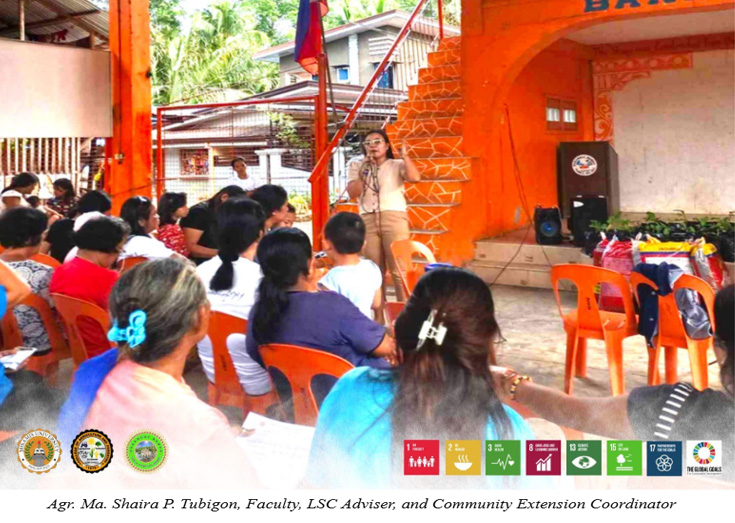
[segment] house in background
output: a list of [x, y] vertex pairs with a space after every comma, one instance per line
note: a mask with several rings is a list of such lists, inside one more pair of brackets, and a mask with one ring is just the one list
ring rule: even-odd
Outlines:
[[[393, 10], [330, 29], [324, 33], [332, 83], [362, 86], [367, 83], [393, 43], [397, 35], [410, 17], [410, 13], [398, 10]], [[402, 45], [399, 53], [394, 58], [393, 63], [384, 73], [376, 87], [405, 91], [417, 81], [418, 68], [426, 66], [425, 61], [428, 52], [435, 49], [440, 27], [435, 19], [419, 18], [413, 25], [414, 30], [409, 34], [407, 44]], [[294, 61], [295, 42], [288, 42], [262, 50], [254, 55], [255, 60], [279, 63], [280, 87], [315, 79]], [[444, 24], [444, 37], [460, 36], [460, 28]]]
[[[273, 105], [229, 105], [201, 108], [196, 107], [167, 111], [161, 123], [163, 177], [165, 190], [186, 192], [196, 200], [209, 196], [227, 183], [231, 172], [230, 163], [234, 157], [244, 157], [250, 174], [263, 183], [279, 183], [291, 193], [307, 194], [312, 190], [308, 180], [314, 165], [314, 118], [313, 103], [304, 101], [280, 103], [275, 100], [318, 95], [318, 83], [294, 61], [294, 42], [289, 42], [257, 52], [256, 59], [279, 63], [281, 84], [278, 88], [250, 97], [243, 102], [274, 99]], [[410, 17], [410, 13], [394, 10], [337, 27], [325, 32], [332, 84], [328, 94], [335, 107], [329, 111], [330, 135], [356, 100]], [[396, 119], [398, 104], [409, 97], [408, 86], [417, 84], [419, 69], [426, 67], [428, 54], [438, 46], [439, 28], [437, 20], [418, 17], [412, 24], [412, 31], [394, 56], [392, 63], [382, 76], [348, 136], [348, 144], [335, 151], [330, 170], [330, 192], [341, 194], [346, 186], [346, 166], [348, 161], [359, 153], [360, 136], [371, 129], [379, 128]], [[460, 35], [460, 28], [444, 25], [444, 37]], [[154, 148], [159, 147], [154, 134]]]

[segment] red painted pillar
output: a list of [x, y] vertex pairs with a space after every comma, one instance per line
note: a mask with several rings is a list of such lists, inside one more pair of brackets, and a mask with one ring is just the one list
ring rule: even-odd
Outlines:
[[[318, 173], [312, 185], [312, 227], [314, 250], [321, 250], [321, 239], [323, 228], [328, 218], [329, 210], [329, 191], [328, 168], [329, 162], [325, 162], [323, 171]], [[325, 54], [319, 54], [319, 73], [318, 77], [319, 87], [318, 95], [315, 101], [315, 159], [318, 160], [326, 149], [329, 141], [328, 133], [327, 88], [326, 58]]]
[[150, 21], [148, 0], [109, 0], [109, 42], [112, 63], [113, 135], [109, 145], [106, 170], [107, 186], [113, 197], [113, 212], [117, 212], [126, 199], [134, 195], [151, 196], [152, 176], [151, 99], [150, 62]]

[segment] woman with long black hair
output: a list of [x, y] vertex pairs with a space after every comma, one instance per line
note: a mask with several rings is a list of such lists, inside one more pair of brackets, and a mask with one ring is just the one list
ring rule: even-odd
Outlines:
[[218, 209], [229, 197], [245, 196], [245, 191], [240, 187], [232, 185], [223, 188], [208, 200], [203, 201], [191, 207], [187, 216], [181, 220], [180, 225], [184, 233], [187, 248], [191, 254], [190, 257], [197, 265], [218, 255], [216, 213]]
[[[226, 313], [232, 316], [247, 320], [255, 301], [257, 289], [261, 279], [261, 271], [259, 266], [254, 260], [260, 239], [264, 232], [266, 217], [262, 207], [255, 201], [243, 197], [229, 198], [221, 205], [217, 213], [217, 238], [219, 249], [217, 256], [199, 265], [196, 271], [204, 283], [207, 290], [207, 297], [213, 311]], [[252, 396], [265, 394], [270, 391], [270, 380], [265, 370], [248, 355], [245, 344], [245, 333], [231, 335], [228, 339], [228, 349], [241, 384], [246, 393]], [[207, 336], [198, 346], [199, 355], [206, 375], [210, 382], [214, 382], [214, 369], [213, 348], [210, 340]]]
[[161, 241], [152, 237], [151, 233], [157, 230], [159, 221], [156, 205], [148, 198], [140, 196], [134, 196], [125, 201], [121, 209], [121, 217], [129, 226], [131, 232], [119, 256], [120, 260], [135, 257], [144, 257], [150, 259], [159, 259], [173, 257], [177, 257], [183, 260], [183, 256], [166, 247]]
[[258, 349], [261, 344], [276, 343], [291, 344], [320, 350], [334, 354], [350, 361], [353, 365], [386, 368], [397, 361], [394, 342], [382, 326], [367, 318], [348, 298], [332, 292], [319, 290], [311, 244], [308, 237], [304, 232], [294, 228], [280, 228], [265, 235], [258, 246], [257, 255], [263, 274], [258, 290], [258, 299], [251, 312], [246, 343], [248, 352], [253, 359], [263, 365]]
[[47, 207], [53, 211], [67, 218], [75, 211], [79, 201], [76, 195], [74, 187], [70, 179], [66, 178], [58, 178], [53, 183], [53, 189], [54, 197], [47, 202]]
[[168, 192], [160, 196], [158, 209], [160, 221], [159, 219], [158, 239], [168, 248], [177, 252], [183, 256], [189, 257], [190, 253], [186, 246], [186, 242], [184, 234], [179, 224], [179, 220], [186, 217], [189, 211], [187, 204], [187, 197], [186, 193]]
[[390, 250], [391, 243], [398, 240], [405, 240], [410, 238], [404, 182], [418, 182], [422, 178], [414, 162], [408, 157], [405, 145], [402, 149], [402, 159], [395, 159], [388, 136], [381, 128], [368, 132], [362, 144], [364, 159], [350, 163], [348, 167], [348, 183], [347, 190], [350, 198], [358, 198], [359, 212], [366, 225], [366, 244], [363, 250], [364, 255], [378, 266], [384, 275], [387, 268], [391, 272], [398, 301], [405, 301], [400, 273]]
[[[467, 440], [528, 439], [532, 437], [530, 428], [515, 411], [501, 403], [489, 367], [494, 357], [493, 342], [499, 334], [490, 290], [480, 278], [465, 269], [447, 268], [430, 271], [420, 280], [395, 325], [396, 341], [404, 359], [401, 366], [391, 371], [355, 369], [341, 377], [321, 406], [306, 480], [314, 487], [371, 488], [388, 488], [403, 481], [403, 440]], [[497, 478], [489, 476], [485, 480], [491, 485], [499, 485]]]

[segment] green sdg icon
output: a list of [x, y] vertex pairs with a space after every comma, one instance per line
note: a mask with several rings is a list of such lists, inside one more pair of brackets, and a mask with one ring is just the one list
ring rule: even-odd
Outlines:
[[638, 476], [642, 475], [642, 441], [607, 441], [607, 474], [611, 476]]
[[597, 476], [602, 476], [602, 440], [592, 440], [588, 441], [582, 440], [567, 440], [566, 463], [566, 474], [574, 476], [584, 475]]
[[518, 440], [485, 440], [486, 468], [486, 475], [493, 476], [521, 476], [521, 442]]

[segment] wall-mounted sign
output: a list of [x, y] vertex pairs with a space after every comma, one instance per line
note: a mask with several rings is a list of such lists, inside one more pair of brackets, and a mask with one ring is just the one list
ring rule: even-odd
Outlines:
[[690, 2], [693, 0], [584, 0], [585, 6], [585, 12], [606, 11], [612, 7], [613, 9], [638, 8], [644, 5], [659, 5], [672, 4], [678, 2]]
[[596, 172], [598, 167], [597, 160], [596, 162], [595, 158], [589, 155], [584, 154], [582, 155], [576, 156], [572, 162], [572, 168], [575, 173], [580, 176], [590, 176]]

